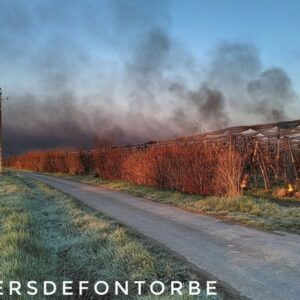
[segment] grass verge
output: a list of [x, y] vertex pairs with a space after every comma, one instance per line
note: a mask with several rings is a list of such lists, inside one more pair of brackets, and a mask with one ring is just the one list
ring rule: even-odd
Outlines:
[[280, 230], [300, 234], [300, 206], [283, 206], [276, 203], [266, 197], [261, 197], [252, 195], [248, 195], [236, 197], [204, 197], [186, 194], [178, 192], [133, 184], [129, 182], [106, 180], [90, 175], [83, 176], [75, 175], [69, 175], [57, 173], [50, 175], [70, 180], [104, 187], [128, 193], [136, 196], [143, 197], [148, 199], [182, 208], [197, 213], [205, 213], [255, 227], [270, 230]]
[[[0, 279], [3, 283], [3, 289], [4, 295], [8, 294], [8, 281], [15, 280], [25, 283], [29, 280], [36, 280], [40, 291], [42, 281], [48, 280], [60, 283], [64, 280], [71, 280], [75, 282], [81, 280], [86, 280], [92, 283], [98, 280], [104, 280], [112, 284], [115, 280], [132, 282], [136, 280], [144, 280], [148, 282], [159, 280], [167, 284], [172, 280], [177, 280], [185, 282], [192, 280], [204, 281], [198, 275], [176, 259], [171, 257], [165, 250], [149, 241], [142, 239], [132, 231], [107, 217], [82, 205], [72, 198], [55, 189], [41, 183], [27, 179], [16, 173], [10, 173], [0, 177]], [[148, 295], [147, 289], [143, 290], [143, 297], [137, 296], [137, 287], [131, 286], [130, 296], [125, 299], [158, 299]], [[218, 297], [206, 298], [205, 294], [198, 299], [234, 299], [222, 292]], [[86, 293], [81, 299], [100, 299], [91, 293]], [[24, 294], [16, 299], [32, 299], [32, 297]], [[1, 299], [14, 299], [14, 297], [3, 295]], [[62, 299], [59, 292], [57, 297], [51, 296], [51, 299]], [[35, 299], [45, 299], [43, 295], [39, 294]], [[79, 299], [76, 293], [69, 299]], [[111, 295], [104, 299], [118, 298]], [[192, 299], [187, 296], [179, 299]], [[172, 299], [167, 296], [160, 299]], [[121, 295], [118, 299], [122, 299]]]

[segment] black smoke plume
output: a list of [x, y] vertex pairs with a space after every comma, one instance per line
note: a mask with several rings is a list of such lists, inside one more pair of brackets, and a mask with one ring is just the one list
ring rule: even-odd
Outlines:
[[[198, 62], [198, 58], [190, 54], [183, 43], [172, 36], [168, 1], [88, 1], [32, 1], [24, 3], [5, 0], [0, 3], [0, 39], [7, 41], [0, 47], [0, 65], [1, 75], [7, 66], [12, 66], [11, 75], [3, 78], [3, 82], [14, 82], [9, 91], [12, 100], [4, 108], [4, 126], [6, 154], [14, 154], [31, 149], [63, 147], [92, 147], [98, 136], [109, 135], [118, 143], [136, 143], [196, 133], [242, 123], [269, 122], [292, 118], [287, 108], [297, 97], [288, 74], [283, 70], [275, 67], [264, 69], [257, 49], [252, 45], [225, 41], [215, 46], [209, 54], [210, 62], [205, 65]], [[108, 53], [113, 49], [113, 58], [94, 57], [99, 48]]]
[[280, 121], [288, 118], [288, 115], [286, 111], [288, 104], [296, 98], [295, 92], [294, 92], [291, 81], [286, 72], [280, 68], [272, 68], [264, 71], [259, 75], [258, 79], [253, 80], [249, 82], [247, 88], [251, 98], [255, 104], [254, 108], [256, 113], [261, 115], [268, 120], [275, 121]]

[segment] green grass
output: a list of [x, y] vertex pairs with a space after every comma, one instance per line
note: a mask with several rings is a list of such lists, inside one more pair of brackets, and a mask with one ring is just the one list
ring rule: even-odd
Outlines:
[[208, 213], [217, 214], [220, 216], [224, 216], [229, 219], [235, 221], [271, 230], [279, 230], [288, 231], [300, 234], [300, 207], [283, 207], [277, 204], [271, 202], [265, 198], [259, 198], [251, 196], [240, 196], [242, 197], [230, 198], [210, 197], [204, 200], [200, 200], [189, 203], [189, 207], [191, 207], [197, 211], [202, 211]]
[[[59, 283], [65, 280], [87, 280], [91, 282], [102, 280], [112, 283], [116, 280], [124, 281], [144, 280], [149, 283], [157, 279], [167, 283], [173, 280], [185, 281], [192, 280], [204, 281], [199, 275], [174, 258], [165, 250], [149, 241], [141, 238], [132, 231], [107, 217], [82, 205], [69, 196], [44, 184], [27, 179], [18, 174], [12, 172], [0, 177], [0, 280], [4, 282], [2, 291], [7, 295], [7, 281], [16, 280], [24, 283], [31, 279], [40, 283], [45, 280], [49, 280]], [[148, 291], [144, 289], [144, 296], [138, 298], [136, 289], [132, 286], [130, 299], [158, 299], [158, 297], [148, 296]], [[234, 299], [222, 293], [216, 299]], [[87, 294], [81, 299], [95, 299], [92, 294]], [[16, 299], [33, 299], [31, 297], [24, 295]], [[184, 296], [173, 299], [193, 299], [190, 297]], [[35, 299], [44, 299], [43, 295], [38, 295]], [[1, 299], [14, 299], [3, 295]], [[53, 299], [61, 299], [58, 293]], [[205, 294], [197, 299], [206, 299]], [[159, 299], [172, 299], [167, 296]]]
[[285, 184], [280, 184], [282, 185], [272, 187], [268, 190], [262, 189], [254, 189], [250, 191], [249, 190], [249, 195], [250, 195], [262, 198], [266, 198], [273, 201], [283, 205], [300, 205], [300, 198], [298, 198], [294, 196], [278, 196], [277, 193], [278, 190], [286, 190], [287, 188]]
[[85, 176], [58, 174], [49, 174], [71, 180], [104, 187], [124, 192], [137, 196], [146, 198], [155, 201], [179, 207], [197, 213], [204, 213], [212, 215], [259, 228], [270, 230], [281, 230], [300, 234], [300, 207], [287, 206], [285, 207], [273, 202], [271, 198], [251, 195], [230, 198], [228, 197], [204, 197], [186, 194], [174, 191], [164, 190], [156, 188], [138, 185], [123, 181], [117, 181], [105, 180], [91, 175]]

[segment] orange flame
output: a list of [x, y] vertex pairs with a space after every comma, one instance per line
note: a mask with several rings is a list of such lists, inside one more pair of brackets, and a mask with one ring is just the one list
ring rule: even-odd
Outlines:
[[247, 173], [242, 179], [240, 183], [240, 187], [243, 189], [247, 187], [247, 184], [249, 176]]
[[291, 184], [288, 184], [288, 187], [287, 191], [289, 192], [293, 192], [293, 188]]
[[245, 180], [243, 180], [240, 185], [241, 188], [246, 188], [247, 184]]

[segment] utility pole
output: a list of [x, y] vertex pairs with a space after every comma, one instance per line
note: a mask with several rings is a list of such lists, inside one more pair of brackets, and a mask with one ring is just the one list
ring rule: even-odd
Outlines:
[[4, 174], [3, 173], [3, 135], [2, 118], [2, 101], [4, 100], [8, 100], [8, 97], [5, 99], [2, 98], [2, 91], [0, 87], [0, 175]]

